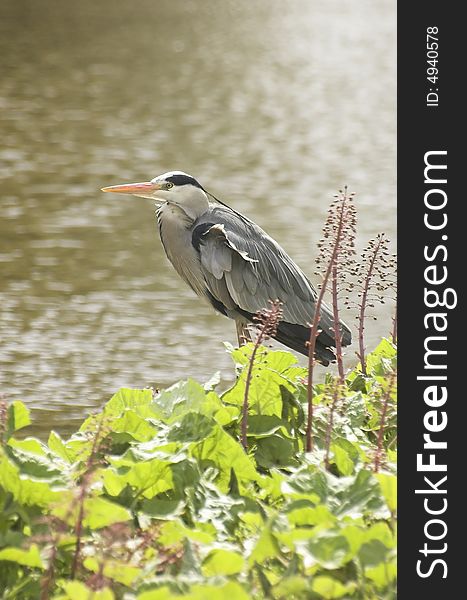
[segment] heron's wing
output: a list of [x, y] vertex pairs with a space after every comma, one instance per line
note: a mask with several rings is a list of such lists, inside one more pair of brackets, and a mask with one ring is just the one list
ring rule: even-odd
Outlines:
[[[201, 266], [209, 292], [230, 311], [237, 307], [251, 314], [269, 306], [269, 300], [280, 300], [283, 304], [283, 319], [288, 323], [308, 327], [313, 317], [317, 294], [311, 283], [280, 246], [259, 227], [238, 213], [217, 206], [210, 213], [204, 223], [197, 224], [193, 233], [193, 240], [200, 254]], [[321, 341], [325, 344], [332, 344], [334, 340], [332, 315], [327, 307], [323, 306], [320, 319]]]

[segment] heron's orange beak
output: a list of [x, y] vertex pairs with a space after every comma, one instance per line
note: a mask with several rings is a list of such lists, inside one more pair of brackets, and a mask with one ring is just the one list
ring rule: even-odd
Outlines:
[[127, 184], [117, 185], [101, 188], [101, 191], [106, 192], [118, 193], [133, 194], [150, 193], [159, 189], [161, 189], [161, 185], [156, 183], [148, 182], [141, 182], [139, 183], [133, 183]]

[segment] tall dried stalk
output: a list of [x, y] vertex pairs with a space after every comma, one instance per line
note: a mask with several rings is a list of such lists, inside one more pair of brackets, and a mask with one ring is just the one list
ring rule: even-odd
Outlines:
[[[351, 282], [348, 287], [348, 291], [357, 290], [359, 300], [355, 303], [358, 308], [358, 350], [357, 355], [360, 361], [362, 374], [367, 376], [364, 338], [367, 309], [375, 306], [376, 302], [384, 304], [387, 297], [387, 290], [395, 288], [396, 276], [396, 262], [395, 257], [390, 255], [388, 249], [389, 241], [383, 232], [372, 238], [362, 253], [362, 258], [354, 270], [355, 282]], [[350, 307], [351, 302], [347, 300], [347, 306]]]
[[85, 511], [84, 505], [88, 494], [91, 482], [92, 474], [99, 464], [98, 454], [103, 440], [103, 424], [105, 417], [103, 413], [101, 417], [98, 421], [97, 428], [94, 435], [91, 450], [85, 465], [84, 471], [81, 477], [81, 481], [78, 487], [76, 502], [78, 506], [78, 514], [75, 526], [76, 543], [71, 568], [71, 579], [75, 578], [80, 563]]
[[397, 317], [397, 306], [396, 308], [393, 319], [393, 325], [391, 335], [393, 344], [397, 345], [397, 340], [398, 332], [397, 328], [398, 324]]
[[276, 334], [278, 325], [282, 316], [282, 303], [278, 300], [270, 301], [271, 308], [267, 309], [262, 309], [255, 314], [254, 319], [257, 324], [257, 332], [252, 351], [249, 360], [246, 378], [243, 404], [242, 409], [241, 434], [241, 442], [244, 449], [248, 449], [247, 435], [248, 423], [249, 394], [256, 357], [260, 346], [268, 339]]
[[390, 375], [388, 380], [386, 389], [384, 391], [382, 398], [382, 402], [380, 420], [377, 441], [377, 448], [374, 457], [374, 464], [373, 468], [374, 472], [378, 472], [382, 463], [383, 451], [384, 431], [385, 433], [386, 419], [389, 405], [396, 383], [396, 373], [394, 370]]
[[347, 187], [341, 190], [332, 203], [328, 212], [328, 216], [323, 229], [323, 236], [318, 245], [320, 251], [317, 260], [318, 265], [324, 265], [320, 272], [322, 280], [315, 306], [315, 310], [310, 328], [307, 389], [308, 411], [306, 434], [306, 452], [313, 451], [313, 437], [312, 433], [313, 421], [313, 383], [316, 345], [316, 340], [319, 335], [319, 324], [324, 297], [330, 278], [332, 282], [334, 334], [336, 341], [336, 358], [338, 362], [339, 377], [344, 379], [344, 372], [342, 358], [341, 332], [338, 307], [339, 277], [341, 260], [346, 267], [354, 253], [354, 245], [356, 222], [356, 214], [352, 199], [353, 194], [348, 195]]
[[329, 411], [329, 417], [327, 423], [325, 441], [325, 465], [326, 469], [329, 469], [329, 460], [330, 450], [332, 431], [334, 423], [334, 417], [339, 399], [343, 397], [343, 386], [340, 378], [334, 378], [328, 389], [331, 400]]

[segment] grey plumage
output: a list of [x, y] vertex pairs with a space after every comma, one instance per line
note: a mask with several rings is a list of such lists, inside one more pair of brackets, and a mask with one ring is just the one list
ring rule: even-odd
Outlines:
[[[268, 306], [269, 300], [280, 300], [283, 304], [283, 319], [279, 325], [275, 336], [278, 341], [303, 354], [308, 356], [307, 344], [310, 334], [309, 325], [313, 318], [317, 294], [310, 281], [277, 242], [252, 221], [219, 201], [206, 191], [194, 178], [181, 172], [170, 172], [144, 183], [110, 187], [103, 190], [150, 197], [158, 201], [157, 217], [161, 239], [168, 258], [179, 274], [198, 295], [203, 297], [219, 312], [237, 321], [237, 329], [244, 330], [246, 323], [252, 322], [256, 312]], [[335, 344], [332, 313], [327, 306], [323, 304], [319, 324], [320, 332], [316, 345], [316, 358], [325, 365], [335, 358], [332, 348]], [[352, 343], [350, 329], [341, 321], [342, 346]]]

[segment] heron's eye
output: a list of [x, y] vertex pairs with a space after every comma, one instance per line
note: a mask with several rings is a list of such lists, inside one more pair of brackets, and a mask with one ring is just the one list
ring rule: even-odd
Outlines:
[[168, 181], [165, 185], [166, 190], [167, 189], [171, 189], [174, 185], [173, 183], [169, 182]]

